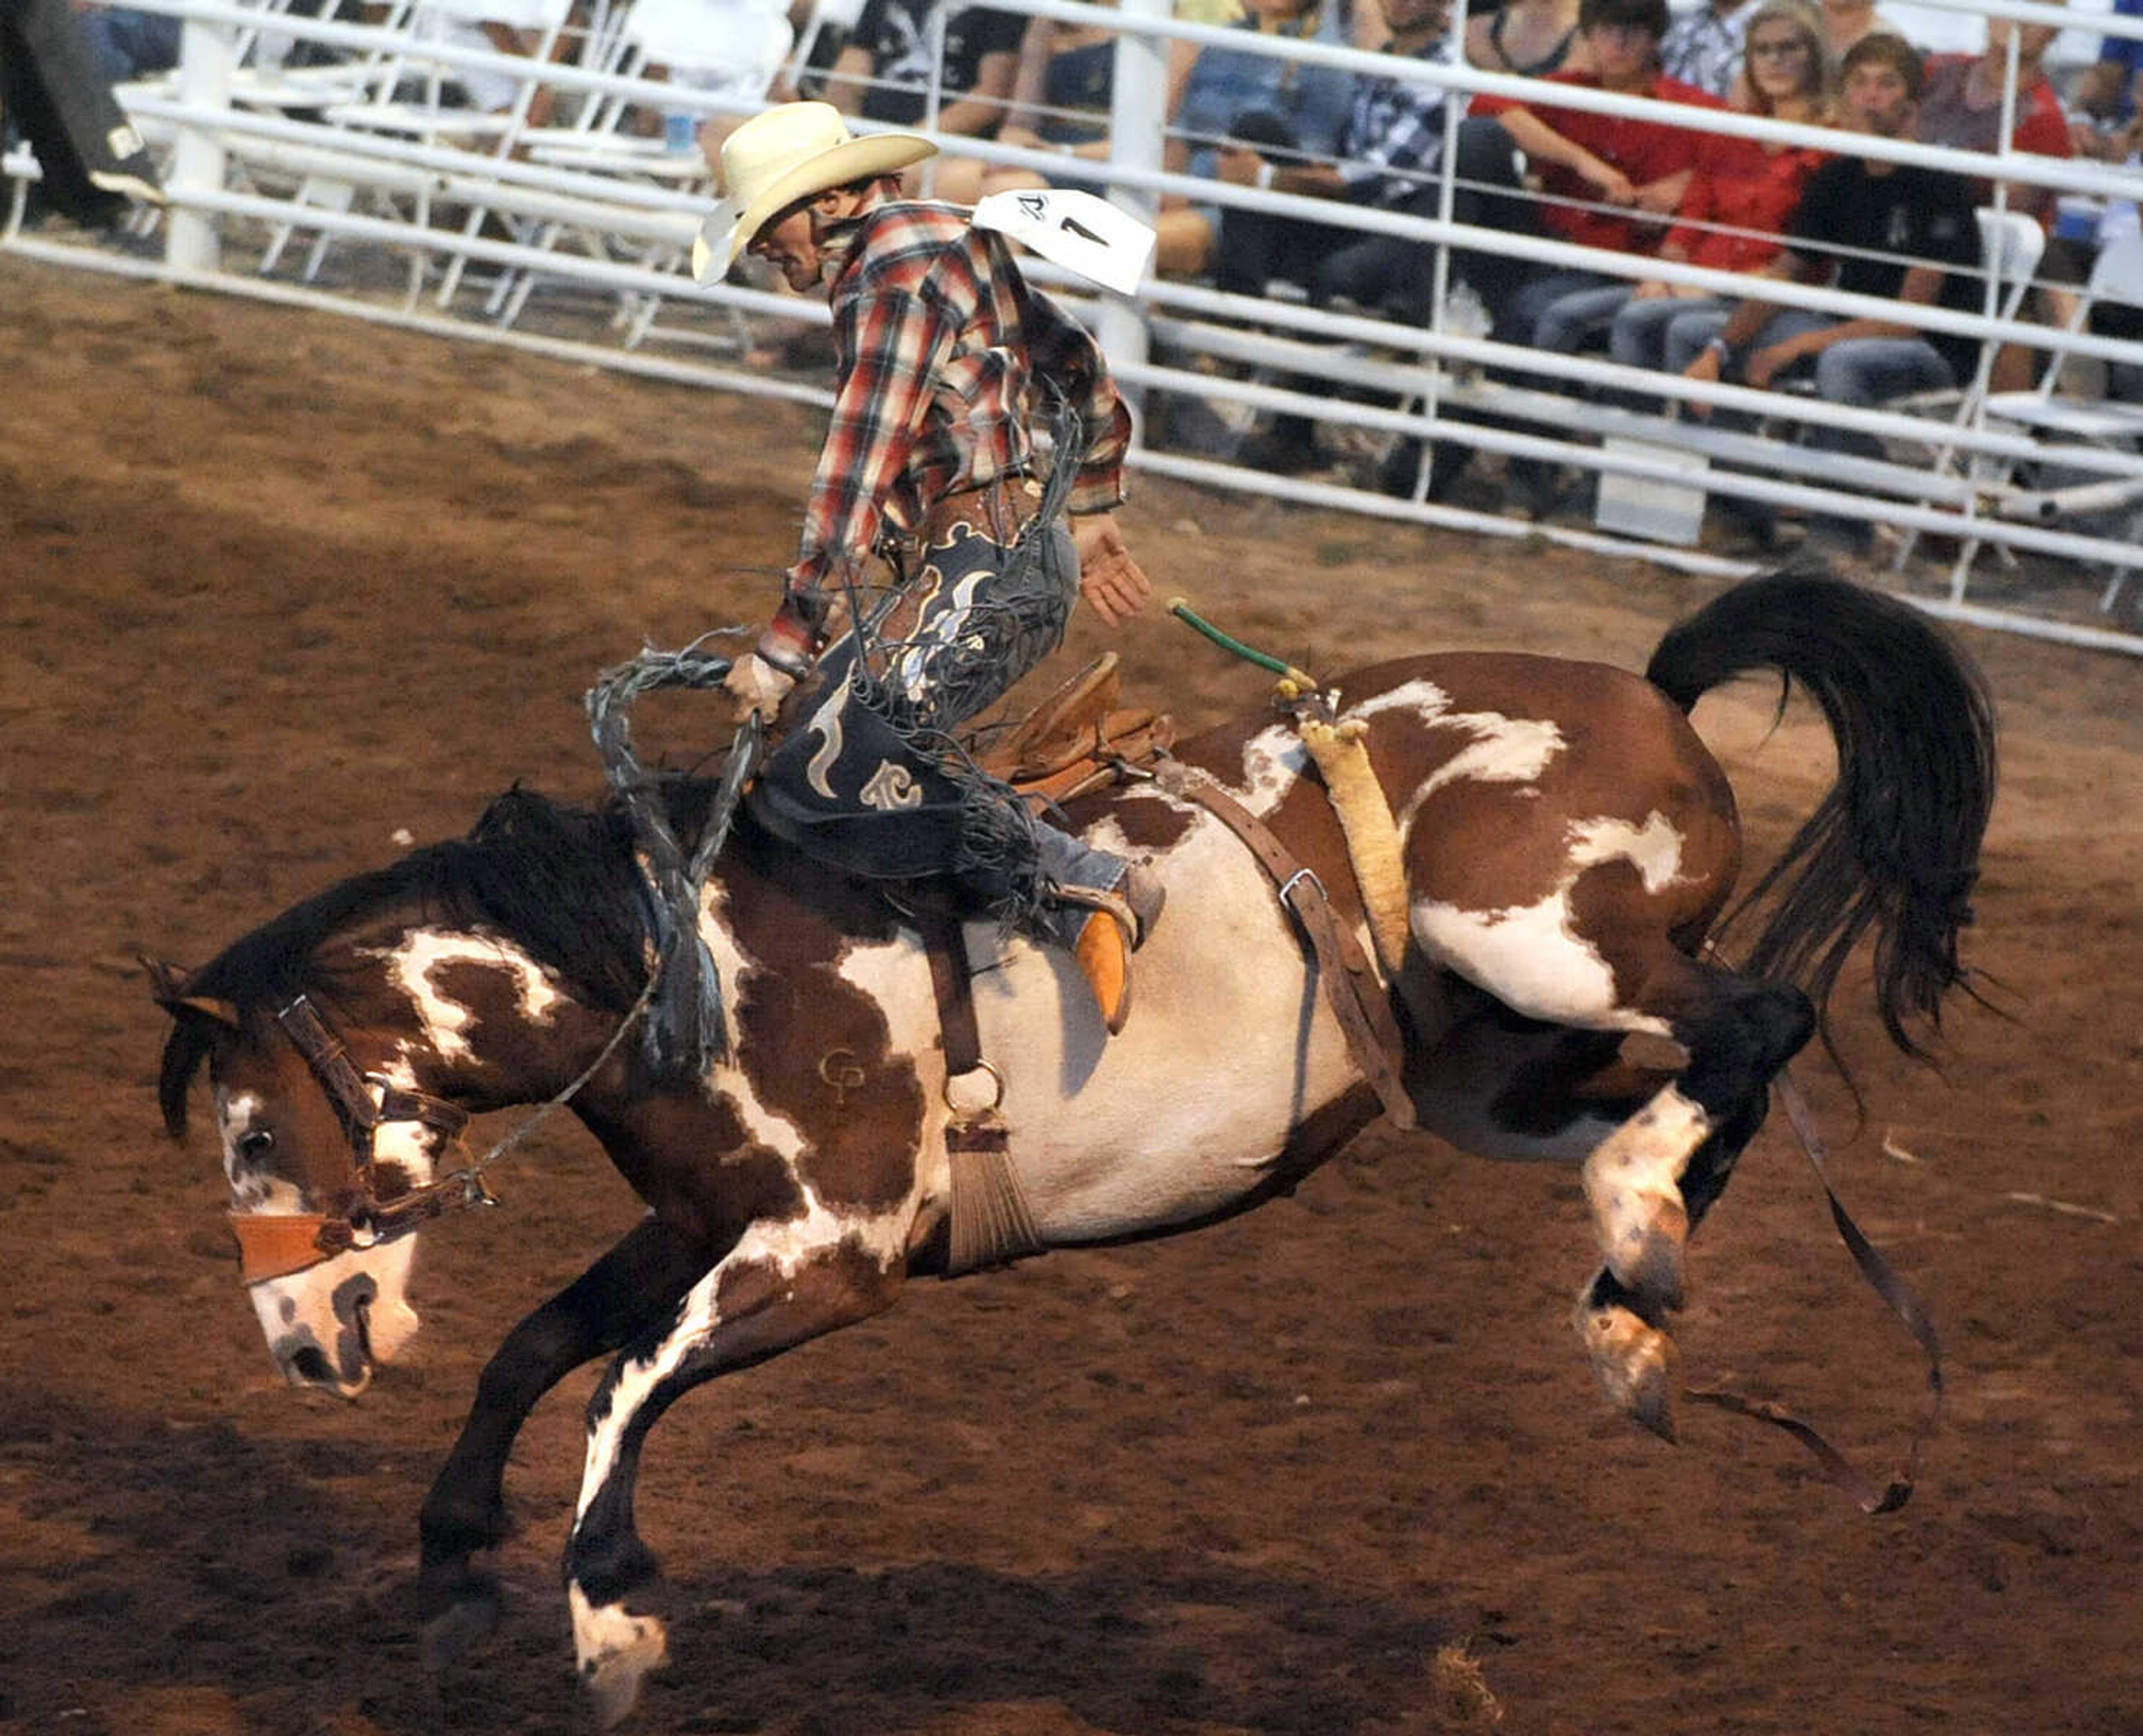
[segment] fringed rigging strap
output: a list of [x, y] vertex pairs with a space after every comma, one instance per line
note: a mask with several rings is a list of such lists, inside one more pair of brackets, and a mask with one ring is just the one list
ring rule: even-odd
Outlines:
[[699, 1074], [727, 1053], [719, 977], [700, 932], [700, 896], [757, 759], [763, 738], [755, 713], [732, 740], [724, 775], [698, 839], [689, 853], [673, 829], [662, 800], [660, 779], [646, 772], [632, 748], [631, 707], [644, 692], [660, 688], [708, 689], [720, 685], [734, 660], [702, 650], [709, 639], [750, 634], [741, 626], [712, 630], [679, 651], [646, 649], [627, 664], [604, 671], [585, 698], [593, 737], [611, 786], [632, 819], [648, 893], [658, 985], [646, 1023], [645, 1039], [649, 1062], [659, 1071]]

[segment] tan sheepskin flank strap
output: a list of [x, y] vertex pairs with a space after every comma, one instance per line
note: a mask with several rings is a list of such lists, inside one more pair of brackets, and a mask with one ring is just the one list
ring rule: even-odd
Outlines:
[[1408, 1129], [1417, 1125], [1413, 1106], [1403, 1080], [1403, 1044], [1385, 987], [1349, 925], [1333, 908], [1323, 884], [1265, 824], [1205, 773], [1175, 760], [1164, 762], [1156, 774], [1160, 788], [1206, 808], [1244, 843], [1266, 872], [1309, 945], [1318, 977], [1354, 1061], [1395, 1123]]
[[1388, 982], [1397, 979], [1409, 936], [1406, 878], [1398, 827], [1384, 791], [1372, 767], [1365, 744], [1367, 725], [1359, 720], [1332, 724], [1312, 716], [1299, 717], [1298, 730], [1319, 769], [1344, 836], [1380, 962]]

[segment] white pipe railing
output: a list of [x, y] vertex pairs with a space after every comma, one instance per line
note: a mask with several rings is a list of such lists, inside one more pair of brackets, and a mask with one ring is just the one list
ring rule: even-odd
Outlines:
[[[1937, 424], [1888, 410], [1860, 410], [1495, 344], [1446, 329], [1440, 303], [1427, 329], [1289, 303], [1225, 296], [1195, 285], [1156, 281], [1135, 302], [1105, 298], [1095, 315], [1126, 383], [1425, 438], [1686, 487], [1690, 473], [1660, 460], [1567, 442], [1569, 401], [1535, 433], [1453, 421], [1440, 412], [1492, 403], [1540, 410], [1540, 397], [1467, 385], [1464, 372], [1484, 368], [1818, 423], [1888, 439], [1915, 438], [1965, 461], [2043, 460], [2087, 480], [2055, 490], [1987, 490], [1968, 478], [1620, 412], [1586, 412], [1587, 432], [1629, 434], [1767, 470], [1710, 474], [1702, 487], [2074, 560], [2143, 562], [2134, 542], [2048, 527], [2065, 513], [2132, 504], [2143, 456], [2099, 447], [2044, 444], [1995, 426]], [[231, 106], [230, 69], [214, 64], [224, 36], [263, 22], [263, 8], [230, 0], [136, 0], [149, 9], [186, 17], [190, 52], [177, 97], [138, 94], [132, 111], [175, 138], [171, 255], [157, 270], [174, 279], [280, 297], [282, 289], [201, 254], [200, 238], [237, 245], [250, 225], [299, 228], [419, 260], [473, 260], [610, 294], [788, 320], [824, 320], [824, 306], [737, 287], [693, 285], [677, 270], [483, 236], [426, 220], [435, 199], [613, 238], [646, 253], [681, 252], [708, 194], [601, 174]], [[1112, 122], [1114, 161], [1091, 161], [963, 137], [943, 141], [959, 154], [1109, 189], [1137, 204], [1172, 198], [1283, 213], [1427, 244], [1443, 272], [1447, 248], [1464, 247], [1831, 314], [1896, 317], [1896, 304], [1461, 225], [1172, 175], [1158, 166], [1166, 121], [1149, 89], [1159, 42], [1187, 41], [1440, 86], [1458, 100], [1475, 91], [1542, 101], [1538, 82], [1180, 22], [1146, 0], [1118, 10], [1067, 0], [1010, 0], [1029, 14], [1115, 29], [1133, 58]], [[737, 116], [752, 109], [686, 87], [556, 61], [542, 63], [421, 33], [275, 13], [279, 34], [389, 64], [532, 79], [586, 100]], [[2143, 170], [2018, 155], [1967, 153], [1707, 109], [1696, 121], [1704, 129], [1929, 165], [1982, 179], [2115, 199], [2143, 198]], [[639, 371], [821, 403], [826, 394], [700, 362], [678, 362], [445, 317], [431, 320], [364, 304], [364, 291], [304, 292], [305, 304], [540, 349], [562, 343]], [[1388, 516], [1482, 528], [1482, 516], [1326, 485], [1254, 476], [1221, 463], [1141, 451], [1145, 468]], [[2143, 364], [2143, 345], [1938, 307], [1913, 312], [1926, 329], [2111, 362]], [[357, 187], [420, 180], [417, 219], [304, 204], [268, 186], [225, 186], [226, 159], [255, 177], [338, 177]], [[1390, 387], [1391, 408], [1145, 364], [1149, 334], [1297, 379]], [[1487, 520], [1500, 529], [1713, 571], [1734, 563], [1569, 528]], [[1645, 99], [1557, 86], [1555, 106], [1689, 124], [1689, 111]], [[1958, 12], [2058, 24], [2078, 20], [2033, 0], [1954, 0]], [[2143, 37], [2143, 21], [2113, 15], [2090, 21], [2111, 34]], [[82, 253], [11, 235], [4, 244], [40, 257]], [[1408, 359], [1366, 364], [1348, 345]], [[1240, 321], [1230, 330], [1180, 314]]]

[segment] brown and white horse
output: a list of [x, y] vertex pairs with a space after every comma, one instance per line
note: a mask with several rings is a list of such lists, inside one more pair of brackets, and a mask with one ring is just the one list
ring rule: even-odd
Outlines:
[[[463, 1113], [547, 1100], [590, 1071], [571, 1105], [651, 1209], [641, 1225], [515, 1328], [487, 1367], [463, 1432], [422, 1510], [423, 1589], [441, 1635], [487, 1620], [493, 1594], [470, 1560], [505, 1535], [504, 1467], [514, 1434], [542, 1393], [587, 1358], [616, 1353], [588, 1409], [585, 1474], [565, 1562], [580, 1670], [606, 1719], [624, 1715], [666, 1643], [660, 1620], [636, 1608], [657, 1572], [631, 1516], [636, 1466], [648, 1429], [692, 1386], [889, 1308], [910, 1274], [943, 1269], [949, 1209], [946, 1056], [930, 964], [916, 926], [874, 892], [820, 870], [741, 821], [702, 898], [702, 934], [720, 971], [726, 1055], [695, 1077], [664, 1076], [637, 1041], [612, 1044], [646, 977], [649, 912], [626, 820], [517, 791], [497, 799], [468, 838], [428, 847], [290, 911], [191, 974], [158, 968], [156, 996], [176, 1019], [162, 1059], [161, 1106], [174, 1135], [184, 1130], [190, 1081], [205, 1060], [258, 1316], [290, 1379], [354, 1396], [416, 1327], [405, 1293], [413, 1238], [392, 1214], [448, 1165]], [[1682, 1244], [1765, 1115], [1769, 1081], [1809, 1037], [1846, 952], [1872, 931], [1880, 1014], [1900, 1045], [1962, 977], [1956, 951], [1992, 789], [1992, 718], [1977, 676], [1914, 611], [1825, 576], [1799, 573], [1743, 584], [1665, 636], [1643, 678], [1606, 666], [1501, 653], [1430, 655], [1378, 665], [1337, 684], [1339, 715], [1358, 720], [1401, 831], [1410, 939], [1393, 998], [1407, 1033], [1406, 1086], [1421, 1126], [1482, 1156], [1582, 1162], [1604, 1267], [1581, 1293], [1580, 1328], [1611, 1398], [1664, 1432], [1672, 1389], [1666, 1319], [1682, 1298]], [[1170, 888], [1167, 917], [1139, 959], [1136, 1016], [1111, 1040], [1066, 957], [971, 927], [982, 1051], [1001, 1075], [1011, 1160], [1046, 1245], [1093, 1244], [1200, 1226], [1269, 1198], [1329, 1156], [1377, 1113], [1273, 883], [1206, 809], [1146, 784], [1090, 799], [1074, 816], [1105, 847], [1151, 858]], [[1705, 951], [1741, 868], [1733, 794], [1686, 718], [1705, 690], [1754, 669], [1778, 670], [1814, 696], [1837, 739], [1839, 781], [1767, 879], [1770, 917], [1738, 970]], [[1294, 729], [1266, 715], [1220, 726], [1179, 749], [1267, 823], [1359, 922], [1341, 830]], [[1685, 1060], [1649, 1075], [1619, 1059], [1630, 1033], [1667, 1039]], [[349, 1221], [359, 1193], [389, 1221]]]

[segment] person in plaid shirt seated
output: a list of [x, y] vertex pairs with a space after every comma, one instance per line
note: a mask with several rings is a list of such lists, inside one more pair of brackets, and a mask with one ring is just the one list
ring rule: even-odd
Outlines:
[[[807, 500], [799, 556], [773, 621], [724, 684], [741, 706], [771, 717], [795, 689], [789, 725], [750, 797], [755, 817], [804, 853], [870, 879], [948, 878], [973, 905], [1072, 949], [1110, 1032], [1120, 1031], [1130, 1011], [1130, 953], [1150, 932], [1163, 898], [1158, 876], [1035, 819], [1011, 791], [977, 769], [950, 733], [992, 703], [1058, 645], [1076, 596], [1113, 627], [1140, 610], [1151, 591], [1115, 521], [1131, 422], [1094, 342], [1047, 297], [1026, 284], [1002, 236], [972, 225], [965, 209], [899, 197], [898, 172], [936, 148], [913, 132], [854, 136], [829, 104], [797, 101], [765, 111], [732, 132], [721, 150], [725, 195], [705, 228], [695, 267], [703, 279], [723, 275], [746, 250], [777, 269], [794, 291], [828, 293], [833, 313], [837, 399]], [[886, 560], [893, 582], [878, 583], [874, 556]]]
[[[1220, 147], [1215, 176], [1225, 182], [1427, 215], [1437, 215], [1438, 184], [1432, 178], [1442, 155], [1445, 90], [1439, 86], [1383, 75], [1362, 77], [1334, 148], [1337, 163], [1303, 160], [1291, 135], [1253, 124], [1270, 116], [1240, 116], [1234, 140]], [[1262, 298], [1274, 278], [1298, 283], [1321, 305], [1338, 297], [1403, 318], [1425, 318], [1433, 279], [1433, 251], [1428, 244], [1272, 212], [1230, 205], [1222, 211], [1214, 275], [1216, 287], [1231, 293]], [[1458, 53], [1450, 29], [1450, 0], [1383, 0], [1383, 11], [1391, 34], [1381, 50], [1385, 55], [1453, 63]], [[1319, 462], [1309, 418], [1284, 413], [1236, 455], [1245, 466], [1285, 474], [1315, 468]], [[1324, 383], [1289, 382], [1299, 389], [1324, 391]]]

